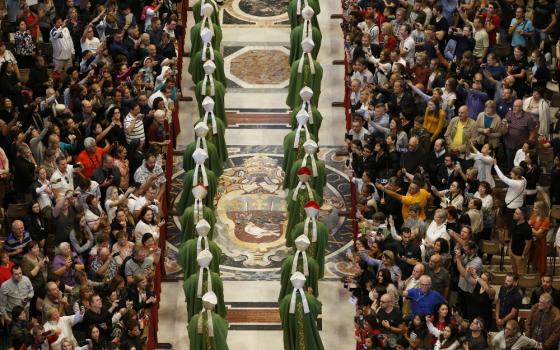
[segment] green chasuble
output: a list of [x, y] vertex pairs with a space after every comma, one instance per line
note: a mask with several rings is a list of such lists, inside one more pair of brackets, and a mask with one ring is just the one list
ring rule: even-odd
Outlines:
[[[310, 186], [314, 189], [319, 197], [323, 198], [324, 187], [326, 186], [326, 170], [324, 161], [315, 159], [315, 162], [317, 170], [317, 176], [310, 176], [309, 181]], [[299, 182], [299, 179], [297, 175], [298, 170], [302, 167], [303, 160], [297, 160], [292, 166], [290, 172], [285, 175], [284, 179], [283, 188], [295, 188]], [[306, 159], [306, 167], [312, 168], [311, 165], [311, 161], [308, 156]]]
[[[191, 57], [190, 62], [188, 68], [188, 72], [191, 74], [193, 82], [196, 84], [201, 81], [202, 81], [205, 75], [205, 72], [203, 68], [204, 61], [202, 59], [202, 55], [203, 51], [202, 49], [195, 53]], [[218, 81], [225, 85], [226, 83], [226, 79], [224, 71], [224, 63], [222, 54], [215, 49], [213, 50], [214, 56], [213, 60], [216, 66], [216, 69], [213, 74], [215, 81]], [[210, 55], [206, 47], [206, 60], [210, 59]]]
[[292, 63], [291, 68], [289, 84], [289, 90], [286, 103], [292, 110], [299, 109], [302, 103], [302, 100], [299, 94], [301, 90], [304, 86], [308, 86], [314, 93], [311, 101], [311, 105], [318, 106], [318, 102], [321, 91], [321, 83], [323, 72], [321, 65], [314, 59], [312, 63], [315, 69], [315, 74], [311, 73], [309, 58], [309, 55], [305, 55], [302, 70], [303, 71], [299, 72], [299, 65], [301, 57]]
[[[317, 238], [316, 242], [312, 242], [312, 224], [310, 220], [308, 227], [308, 231], [307, 236], [311, 243], [307, 250], [308, 257], [313, 257], [319, 266], [319, 278], [322, 278], [324, 275], [325, 255], [325, 251], [327, 246], [328, 240], [328, 229], [325, 224], [316, 219], [317, 229]], [[288, 241], [288, 234], [289, 238], [293, 243], [296, 238], [304, 233], [305, 218], [295, 226], [286, 236], [286, 241]]]
[[[214, 212], [208, 207], [204, 205], [202, 211], [202, 215], [198, 214], [195, 218], [195, 206], [191, 205], [185, 209], [183, 213], [180, 218], [181, 229], [182, 233], [182, 238], [181, 242], [186, 242], [186, 241], [197, 237], [196, 226], [201, 219], [205, 219], [209, 223], [211, 228], [208, 234], [208, 237], [211, 241], [213, 238], [214, 231], [214, 226], [216, 222], [216, 218]], [[187, 191], [185, 185], [183, 192]]]
[[305, 292], [305, 296], [309, 307], [309, 312], [305, 313], [300, 292], [296, 292], [296, 298], [295, 313], [291, 314], [290, 311], [291, 294], [285, 296], [279, 303], [279, 309], [284, 337], [284, 350], [322, 350], [324, 349], [317, 327], [317, 318], [321, 311], [322, 304], [311, 294]]
[[[286, 174], [291, 170], [292, 165], [298, 160], [303, 158], [305, 154], [305, 151], [303, 147], [303, 143], [307, 140], [305, 130], [302, 128], [300, 131], [299, 147], [294, 149], [294, 144], [295, 138], [297, 131], [292, 131], [287, 134], [284, 138], [283, 143], [283, 147], [284, 155], [282, 168]], [[315, 141], [317, 141], [314, 135], [310, 133], [310, 138]]]
[[[306, 124], [308, 128], [309, 132], [315, 136], [318, 143], [319, 137], [319, 131], [322, 124], [323, 118], [321, 114], [316, 107], [309, 108], [309, 104], [306, 103], [306, 110], [310, 116], [308, 123]], [[296, 116], [302, 108], [298, 109], [294, 109], [291, 113], [290, 121], [292, 130], [296, 130], [298, 125]], [[313, 124], [311, 124], [311, 116], [313, 119]]]
[[[183, 180], [183, 188], [180, 199], [176, 203], [176, 209], [178, 213], [183, 213], [186, 209], [194, 204], [195, 199], [192, 193], [194, 173], [194, 169], [187, 172]], [[214, 201], [215, 195], [217, 190], [218, 182], [216, 175], [210, 170], [206, 168], [207, 178], [208, 178], [207, 195], [203, 200], [203, 204], [208, 207], [212, 210], [214, 209]], [[202, 183], [202, 176], [200, 173], [198, 176], [198, 183]], [[196, 222], [193, 224], [196, 225]]]
[[[206, 141], [208, 158], [205, 163], [206, 169], [212, 170], [217, 177], [221, 176], [223, 172], [223, 162], [220, 157], [216, 147], [214, 143]], [[183, 155], [183, 169], [186, 171], [193, 169], [196, 165], [192, 157], [194, 151], [198, 148], [202, 148], [202, 142], [196, 142], [196, 141], [189, 144], [186, 148]], [[209, 135], [212, 131], [211, 127], [208, 133]]]
[[[202, 300], [202, 296], [209, 291], [208, 288], [208, 281], [207, 279], [208, 269], [203, 269], [202, 290], [201, 298], [197, 296], [197, 291], [200, 274], [200, 268], [198, 271], [184, 280], [183, 286], [187, 308], [187, 320], [190, 320], [193, 316], [201, 311], [203, 307]], [[211, 272], [211, 290], [216, 294], [218, 302], [215, 308], [216, 313], [225, 318], [227, 310], [224, 302], [222, 281], [218, 273]]]
[[290, 190], [286, 199], [287, 203], [287, 207], [288, 219], [286, 230], [286, 246], [291, 247], [296, 236], [291, 235], [291, 232], [296, 225], [301, 222], [305, 220], [307, 216], [304, 209], [306, 203], [312, 200], [316, 201], [321, 207], [323, 203], [323, 199], [317, 195], [316, 190], [311, 189], [313, 196], [311, 199], [308, 190], [305, 186], [301, 186], [299, 190], [297, 195], [296, 200], [293, 200], [293, 196], [295, 189]]
[[[316, 59], [320, 50], [321, 46], [322, 36], [320, 31], [318, 27], [312, 26], [311, 33], [304, 34], [304, 28], [303, 24], [302, 24], [294, 28], [293, 28], [290, 34], [290, 48], [289, 63], [291, 64], [295, 61], [301, 58], [303, 51], [301, 45], [302, 40], [310, 35], [315, 45], [312, 52], [311, 52], [313, 59]], [[306, 29], [309, 31], [309, 28]]]
[[[303, 23], [303, 18], [300, 13], [298, 16], [297, 11], [297, 4], [298, 0], [291, 0], [288, 5], [288, 13], [290, 24], [292, 29], [299, 25]], [[317, 18], [320, 12], [319, 0], [311, 0], [303, 1], [305, 0], [300, 0], [300, 11], [304, 9], [306, 2], [308, 6], [309, 6], [313, 9], [315, 14], [312, 19], [313, 26], [319, 28]]]
[[[220, 25], [219, 18], [219, 7], [215, 1], [213, 0], [200, 0], [195, 2], [192, 6], [192, 11], [195, 21], [195, 23], [199, 23], [202, 20], [203, 16], [201, 13], [201, 9], [204, 4], [211, 4], [214, 9], [214, 10], [211, 17], [213, 23], [217, 24], [215, 25]], [[311, 7], [314, 9], [316, 8]]]
[[[193, 56], [199, 51], [203, 48], [203, 42], [201, 36], [200, 38], [200, 33], [202, 29], [202, 21], [195, 24], [191, 29], [190, 33], [191, 45], [192, 43], [191, 50], [191, 56]], [[220, 48], [222, 37], [222, 32], [220, 27], [213, 22], [212, 23], [212, 27], [214, 34], [211, 41], [213, 49], [219, 50]], [[204, 21], [204, 27], [209, 27], [207, 21]]]
[[[202, 313], [197, 314], [192, 317], [188, 325], [189, 344], [189, 350], [229, 350], [226, 340], [228, 329], [228, 323], [224, 318], [212, 311], [212, 318], [214, 335], [211, 339], [208, 335], [208, 328], [207, 324], [208, 320], [207, 311], [203, 311]], [[198, 323], [200, 317], [202, 317], [203, 323], [202, 334], [198, 334]]]
[[[212, 118], [209, 114], [206, 119], [206, 123], [208, 127], [209, 131], [206, 135], [207, 144], [213, 144], [216, 148], [218, 155], [219, 159], [221, 159], [221, 165], [228, 159], [228, 153], [226, 144], [225, 139], [225, 126], [223, 121], [216, 115], [215, 118], [217, 133], [215, 134], [213, 133]], [[202, 118], [196, 121], [193, 126], [199, 123], [204, 121], [204, 114]]]
[[[291, 295], [293, 288], [290, 278], [292, 274], [292, 267], [295, 255], [290, 255], [285, 258], [282, 264], [281, 271], [281, 288], [279, 296], [279, 302], [287, 295]], [[313, 290], [313, 295], [318, 298], [319, 294], [318, 287], [319, 271], [319, 267], [316, 261], [308, 255], [307, 258], [309, 275], [306, 278], [306, 283], [304, 287], [305, 291], [310, 286]], [[300, 252], [298, 256], [297, 271], [304, 273], [303, 266], [303, 259]]]
[[206, 96], [210, 96], [214, 101], [214, 113], [216, 117], [220, 119], [227, 125], [227, 118], [225, 110], [224, 100], [225, 94], [225, 89], [224, 84], [214, 79], [214, 96], [211, 95], [210, 86], [208, 82], [206, 87], [206, 91], [202, 91], [203, 82], [199, 81], [196, 85], [195, 90], [195, 97], [197, 101], [199, 116], [202, 118], [205, 112], [202, 106], [202, 102]]
[[[192, 239], [182, 243], [177, 256], [177, 262], [182, 268], [184, 272], [184, 278], [186, 279], [200, 270], [197, 260], [198, 252], [197, 250], [198, 238]], [[217, 244], [208, 240], [202, 239], [201, 245], [202, 249], [206, 248], [205, 242], [208, 241], [208, 248], [213, 256], [209, 267], [212, 272], [219, 274], [219, 266], [221, 259], [222, 252]]]

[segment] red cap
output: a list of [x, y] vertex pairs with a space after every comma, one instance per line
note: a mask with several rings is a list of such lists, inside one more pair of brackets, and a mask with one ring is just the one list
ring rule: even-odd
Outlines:
[[302, 167], [298, 170], [297, 175], [312, 175], [312, 174], [311, 170], [307, 167]]
[[319, 205], [316, 201], [312, 200], [310, 200], [305, 204], [304, 208], [313, 208], [319, 210], [320, 210], [320, 206]]

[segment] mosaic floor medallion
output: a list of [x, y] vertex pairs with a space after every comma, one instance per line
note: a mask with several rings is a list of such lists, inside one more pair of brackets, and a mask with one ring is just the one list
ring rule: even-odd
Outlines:
[[279, 89], [286, 88], [289, 82], [290, 66], [288, 62], [289, 52], [287, 48], [280, 46], [275, 47], [261, 46], [247, 46], [227, 54], [224, 58], [224, 67], [228, 81], [232, 81], [237, 86], [243, 88], [274, 89]]
[[278, 25], [283, 26], [290, 25], [285, 21], [288, 19], [287, 8], [289, 0], [277, 0], [273, 1], [253, 0], [230, 0], [223, 3], [223, 10], [222, 23], [226, 25], [250, 25], [264, 27], [269, 27]]
[[[230, 156], [220, 180], [216, 201], [217, 233], [213, 239], [221, 248], [223, 253], [221, 271], [225, 279], [249, 280], [276, 279], [283, 259], [292, 252], [285, 244], [286, 202], [282, 185], [284, 173], [281, 169], [282, 155], [278, 154], [282, 149], [277, 146], [256, 147], [252, 146], [230, 147]], [[327, 250], [327, 278], [335, 278], [346, 273], [352, 267], [339, 263], [345, 260], [344, 253], [351, 243], [350, 221], [338, 216], [338, 212], [346, 211], [349, 202], [348, 179], [340, 169], [341, 162], [335, 162], [334, 149], [325, 148], [319, 156], [326, 161], [328, 183], [324, 196], [324, 202], [319, 219], [327, 224], [331, 232]], [[170, 230], [168, 257], [173, 260], [173, 251], [177, 251], [180, 240], [179, 220], [177, 215], [172, 221], [175, 228]], [[171, 192], [176, 196], [180, 194], [184, 174], [182, 169], [175, 174]]]

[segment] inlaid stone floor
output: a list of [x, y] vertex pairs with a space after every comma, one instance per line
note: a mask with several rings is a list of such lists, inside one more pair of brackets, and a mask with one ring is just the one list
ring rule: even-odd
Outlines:
[[[282, 184], [285, 177], [281, 168], [282, 150], [281, 146], [230, 146], [227, 166], [219, 180], [216, 202], [217, 231], [214, 240], [222, 250], [221, 272], [224, 279], [241, 280], [273, 280], [279, 278], [279, 269], [284, 258], [293, 252], [285, 246], [286, 200]], [[326, 279], [338, 279], [349, 271], [350, 266], [344, 254], [351, 244], [351, 221], [338, 213], [345, 213], [349, 207], [349, 182], [344, 170], [344, 159], [339, 159], [336, 155], [337, 148], [323, 147], [318, 156], [326, 162], [328, 184], [324, 194], [324, 203], [318, 220], [325, 223], [330, 231], [326, 255]], [[179, 216], [174, 216], [168, 225], [168, 237], [167, 256], [170, 262], [169, 272], [181, 275], [181, 270], [173, 262], [181, 242]], [[183, 188], [183, 173], [180, 156], [178, 156], [176, 169], [171, 186], [172, 200], [178, 198]]]

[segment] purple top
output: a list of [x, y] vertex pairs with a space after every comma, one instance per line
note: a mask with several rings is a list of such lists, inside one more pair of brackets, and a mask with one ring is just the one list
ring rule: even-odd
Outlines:
[[[64, 273], [60, 278], [60, 282], [66, 285], [71, 286], [75, 286], [76, 282], [74, 278], [74, 275], [76, 271], [74, 267], [75, 264], [84, 264], [80, 258], [76, 253], [72, 252], [72, 258], [74, 263], [71, 268], [67, 269]], [[65, 258], [57, 254], [54, 258], [52, 265], [53, 270], [57, 270], [61, 268], [61, 267], [65, 265]]]

